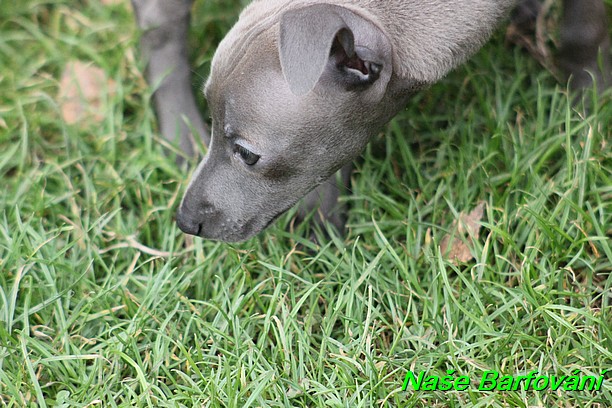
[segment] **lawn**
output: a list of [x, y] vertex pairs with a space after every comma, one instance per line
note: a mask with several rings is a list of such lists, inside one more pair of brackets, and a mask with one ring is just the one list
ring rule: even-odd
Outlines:
[[[573, 108], [565, 88], [520, 49], [505, 44], [502, 31], [475, 58], [430, 89], [420, 94], [375, 138], [355, 165], [346, 236], [319, 234], [319, 244], [311, 243], [308, 225], [295, 225], [293, 209], [261, 235], [237, 246], [188, 238], [174, 224], [175, 211], [191, 174], [164, 152], [137, 49], [138, 33], [127, 1], [26, 0], [2, 3], [0, 10], [0, 405], [12, 407], [611, 407], [612, 399], [612, 361], [612, 92]], [[195, 90], [202, 86], [214, 49], [247, 1], [203, 0], [196, 5], [192, 41]], [[97, 98], [103, 115], [70, 122], [64, 114], [61, 77], [67, 64], [77, 60], [98, 66], [106, 76]], [[544, 376], [604, 377], [600, 389], [478, 389], [487, 370], [518, 378], [535, 371]], [[470, 379], [466, 390], [402, 389], [407, 373]], [[468, 218], [473, 225], [468, 235], [455, 231]], [[463, 252], [460, 261], [442, 249], [449, 246]]]

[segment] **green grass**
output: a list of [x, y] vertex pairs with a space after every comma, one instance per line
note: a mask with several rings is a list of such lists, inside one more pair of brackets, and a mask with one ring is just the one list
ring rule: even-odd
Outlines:
[[[541, 373], [598, 375], [612, 367], [612, 137], [610, 92], [586, 111], [569, 105], [566, 91], [527, 56], [497, 38], [465, 66], [414, 100], [370, 145], [357, 165], [353, 180], [348, 234], [323, 240], [320, 248], [309, 242], [305, 225], [291, 228], [292, 212], [258, 237], [236, 246], [195, 239], [191, 245], [174, 224], [174, 212], [190, 176], [164, 155], [136, 51], [137, 37], [129, 6], [100, 6], [96, 1], [30, 0], [0, 6], [0, 360], [0, 405], [10, 407], [534, 407], [612, 407], [612, 375], [608, 374], [601, 391], [477, 391], [401, 391], [407, 370], [443, 375], [450, 369], [477, 384], [485, 369], [521, 376], [538, 369]], [[84, 127], [64, 124], [57, 99], [60, 75], [67, 60], [91, 60], [117, 82], [117, 93], [107, 101], [104, 122]], [[237, 16], [239, 1], [207, 0], [196, 5], [196, 16], [203, 22], [193, 33], [195, 71], [204, 76], [215, 46]], [[472, 246], [474, 260], [457, 266], [440, 254], [439, 244], [460, 212], [469, 212], [480, 200], [486, 203], [480, 237]]]

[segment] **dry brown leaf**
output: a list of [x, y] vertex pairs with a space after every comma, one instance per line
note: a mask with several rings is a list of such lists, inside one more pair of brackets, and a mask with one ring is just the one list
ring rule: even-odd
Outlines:
[[441, 253], [455, 264], [468, 262], [474, 258], [466, 242], [470, 242], [470, 239], [475, 240], [479, 238], [480, 232], [480, 225], [484, 212], [485, 202], [480, 202], [469, 214], [461, 213], [458, 220], [454, 221], [450, 233], [444, 236], [440, 244]]
[[85, 124], [89, 122], [100, 123], [104, 118], [102, 102], [115, 93], [115, 82], [107, 77], [103, 70], [88, 63], [80, 61], [71, 61], [66, 65], [60, 81], [60, 85], [58, 97], [61, 109], [62, 116], [65, 122], [69, 124]]
[[123, 3], [127, 3], [127, 0], [101, 0], [101, 3], [104, 5], [115, 5]]

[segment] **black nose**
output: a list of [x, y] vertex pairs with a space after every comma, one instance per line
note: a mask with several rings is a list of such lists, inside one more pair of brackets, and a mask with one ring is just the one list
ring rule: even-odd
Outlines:
[[186, 212], [181, 209], [179, 209], [177, 213], [176, 220], [178, 227], [184, 232], [188, 234], [197, 236], [200, 234], [202, 226], [201, 223], [192, 220], [186, 213]]

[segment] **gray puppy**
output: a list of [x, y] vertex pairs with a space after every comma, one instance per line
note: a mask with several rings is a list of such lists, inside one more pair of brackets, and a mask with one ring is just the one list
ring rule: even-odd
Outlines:
[[[338, 192], [333, 174], [359, 155], [371, 137], [407, 103], [411, 95], [438, 80], [478, 50], [515, 4], [515, 0], [256, 0], [243, 11], [238, 21], [216, 50], [205, 91], [213, 121], [208, 153], [195, 172], [178, 211], [177, 223], [184, 232], [210, 239], [229, 241], [246, 240], [261, 231], [306, 195], [306, 209], [322, 206], [319, 213], [339, 227], [343, 224], [342, 216], [334, 210]], [[145, 31], [141, 44], [149, 59], [148, 81], [161, 84], [154, 95], [162, 132], [171, 141], [178, 132], [183, 150], [191, 154], [189, 138], [193, 129], [205, 137], [204, 127], [193, 102], [185, 47], [191, 0], [133, 0], [139, 24]], [[605, 10], [601, 0], [565, 0], [564, 43], [566, 68], [586, 85], [592, 78], [584, 69], [596, 72], [601, 83], [605, 82], [610, 67], [598, 71], [598, 50], [609, 50]], [[347, 181], [348, 172], [346, 166], [342, 178]]]

